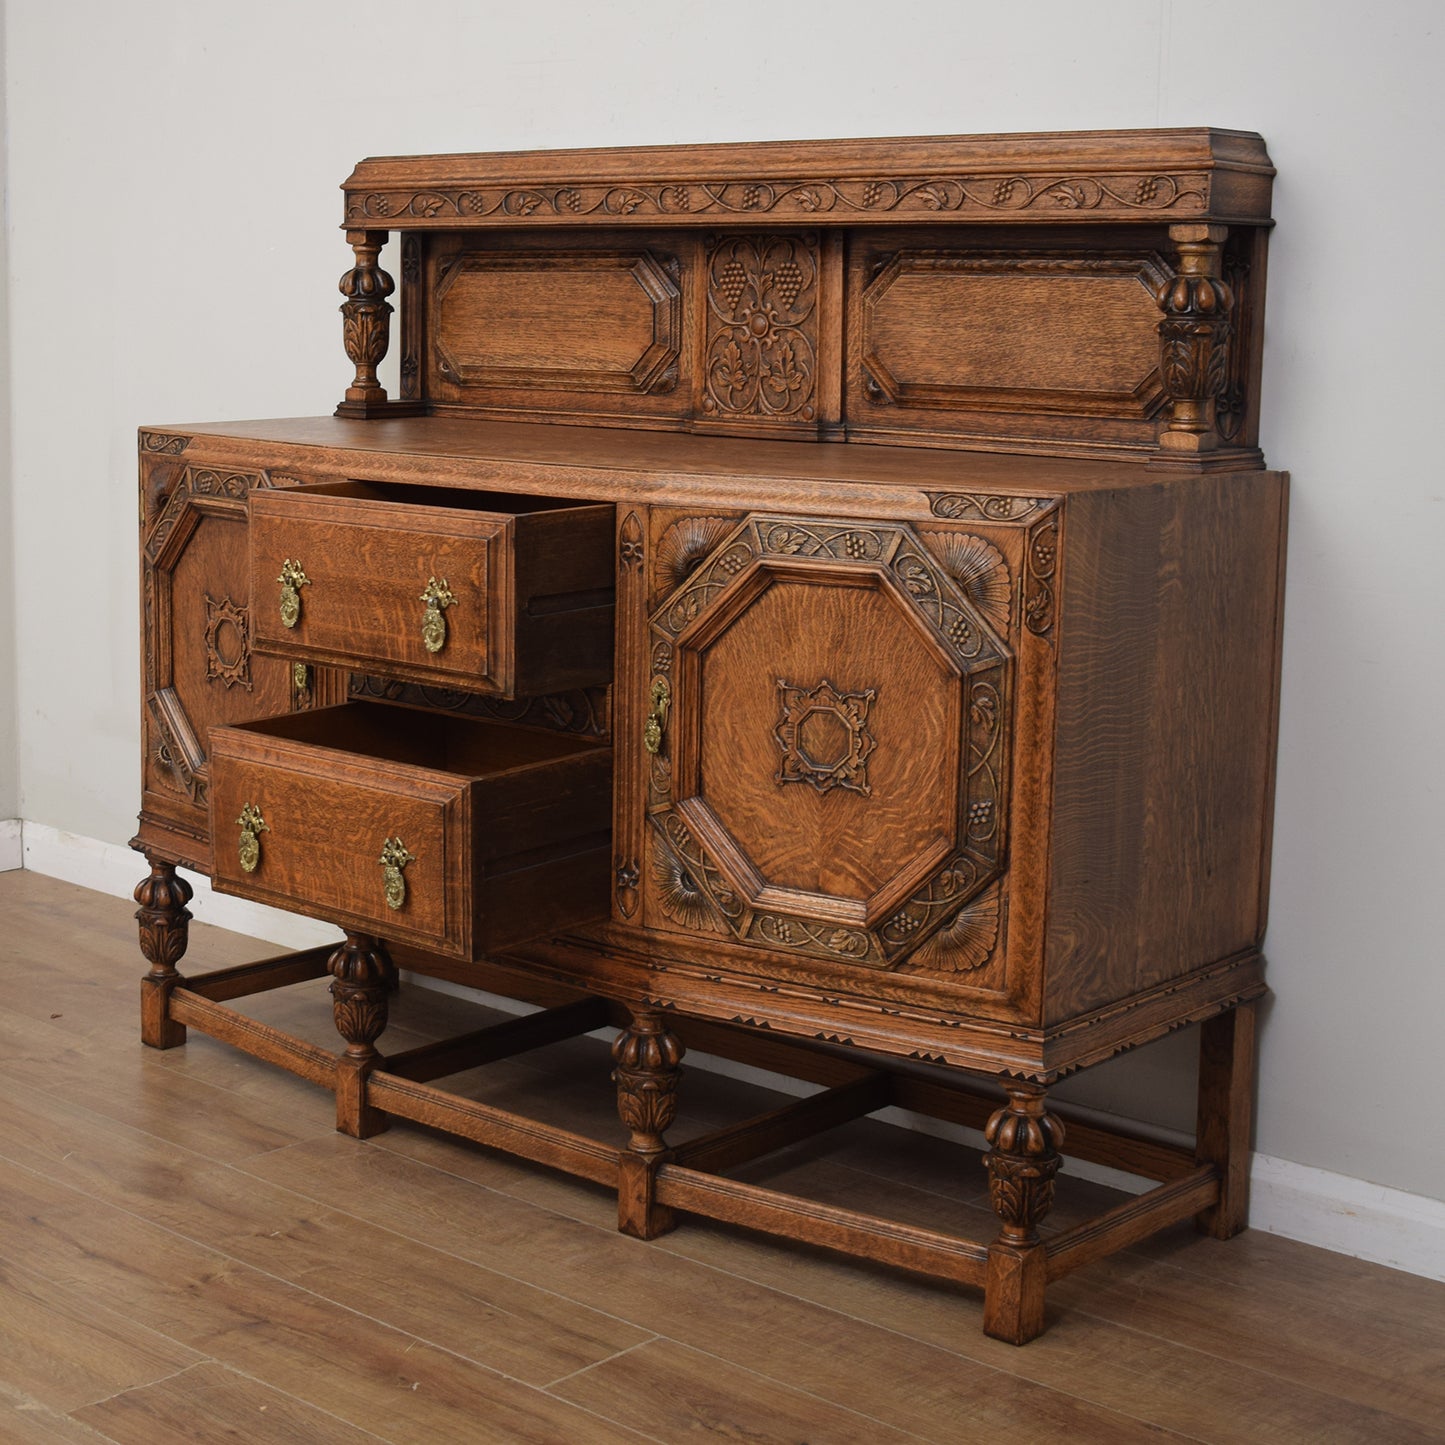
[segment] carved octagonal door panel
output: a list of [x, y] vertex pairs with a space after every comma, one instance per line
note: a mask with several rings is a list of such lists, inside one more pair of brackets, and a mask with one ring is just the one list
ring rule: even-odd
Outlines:
[[728, 534], [651, 616], [649, 851], [658, 926], [727, 935], [754, 945], [876, 968], [894, 968], [996, 878], [1001, 865], [1010, 656], [994, 630], [909, 526], [766, 515], [750, 517]]

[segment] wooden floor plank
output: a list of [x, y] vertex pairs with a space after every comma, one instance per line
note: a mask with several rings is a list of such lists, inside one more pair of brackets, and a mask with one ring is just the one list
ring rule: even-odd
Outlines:
[[56, 1284], [13, 1260], [0, 1261], [0, 1386], [62, 1414], [132, 1386], [150, 1383], [175, 1373], [200, 1360], [196, 1352], [134, 1324], [124, 1316], [99, 1307], [82, 1292]]
[[[603, 1189], [402, 1125], [366, 1144], [333, 1135], [329, 1095], [194, 1033], [187, 1047], [159, 1053], [138, 1047], [134, 904], [14, 872], [0, 876], [0, 1286], [0, 1441], [195, 1440], [198, 1419], [219, 1438], [307, 1438], [546, 1442], [690, 1438], [881, 1439], [1126, 1441], [1139, 1437], [1299, 1445], [1445, 1440], [1445, 1286], [1254, 1232], [1223, 1244], [1177, 1228], [1063, 1279], [1050, 1289], [1051, 1330], [1022, 1350], [981, 1335], [978, 1294], [692, 1219], [651, 1245], [615, 1234], [615, 1200]], [[986, 1236], [993, 1228], [978, 1152], [863, 1119], [748, 1168], [824, 1202]], [[604, 1043], [578, 1038], [459, 1078], [470, 1095], [620, 1141]], [[501, 1016], [483, 1006], [408, 987], [396, 999], [383, 1050], [461, 1033]], [[756, 1084], [693, 1071], [682, 1086], [678, 1140], [772, 1106], [778, 1096]], [[337, 1050], [325, 979], [240, 1001], [246, 1012]], [[195, 924], [185, 968], [196, 973], [276, 953], [275, 947]], [[1050, 1225], [1062, 1226], [1117, 1195], [1064, 1175]]]
[[[14, 1090], [0, 1127], [0, 1154], [121, 1211], [143, 1218], [337, 1303], [527, 1382], [541, 1384], [652, 1337], [652, 1331], [634, 1327], [567, 1297], [425, 1246], [347, 1211], [317, 1204], [265, 1179], [211, 1162], [146, 1134], [119, 1131], [64, 1102]], [[47, 1140], [44, 1146], [24, 1148], [25, 1137]], [[345, 1141], [364, 1156], [366, 1146]]]
[[800, 1440], [815, 1445], [902, 1445], [921, 1437], [894, 1429], [878, 1419], [859, 1415], [671, 1341], [659, 1340], [582, 1371], [553, 1386], [552, 1393], [586, 1406], [605, 1418], [628, 1421], [667, 1442], [699, 1437], [744, 1441], [751, 1445], [793, 1445]]
[[[1126, 1441], [1150, 1437], [1150, 1431], [1121, 1415], [1012, 1378], [960, 1356], [926, 1347], [894, 1333], [599, 1228], [478, 1187], [449, 1170], [489, 1162], [491, 1155], [459, 1148], [453, 1141], [419, 1134], [408, 1157], [384, 1148], [358, 1150], [345, 1139], [306, 1143], [250, 1162], [248, 1168], [324, 1203], [349, 1199], [359, 1212], [423, 1243], [443, 1242], [473, 1261], [520, 1277], [742, 1368], [925, 1437], [949, 1440], [965, 1417], [1002, 1442], [1063, 1438]], [[977, 1329], [977, 1296], [957, 1296], [960, 1329]], [[564, 1178], [559, 1187], [586, 1191], [590, 1186]], [[437, 1167], [421, 1161], [430, 1151]]]
[[0, 1260], [22, 1251], [35, 1272], [88, 1292], [100, 1305], [316, 1408], [404, 1445], [421, 1440], [474, 1445], [479, 1421], [495, 1422], [495, 1439], [539, 1445], [575, 1440], [607, 1445], [646, 1437], [598, 1420], [591, 1413], [319, 1296], [34, 1173], [0, 1164]]
[[375, 1445], [380, 1437], [301, 1402], [258, 1381], [214, 1363], [202, 1363], [159, 1383], [126, 1391], [73, 1413], [78, 1421], [93, 1426], [119, 1445], [168, 1445], [192, 1442], [197, 1445], [297, 1445]]

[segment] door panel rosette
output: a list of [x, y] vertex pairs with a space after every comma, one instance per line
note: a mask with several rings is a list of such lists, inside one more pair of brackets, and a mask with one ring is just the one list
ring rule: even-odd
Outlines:
[[[1013, 658], [1007, 646], [906, 523], [822, 520], [788, 515], [752, 515], [734, 529], [674, 592], [663, 598], [650, 620], [649, 694], [665, 682], [674, 712], [660, 747], [648, 754], [648, 811], [654, 853], [685, 875], [697, 901], [685, 914], [671, 909], [672, 925], [726, 933], [753, 946], [885, 970], [900, 967], [921, 945], [959, 917], [1004, 871]], [[961, 684], [963, 729], [953, 841], [899, 904], [871, 923], [846, 918], [822, 896], [800, 895], [797, 908], [778, 906], [779, 891], [762, 881], [706, 802], [698, 796], [683, 797], [703, 727], [696, 666], [688, 666], [691, 644], [717, 636], [747, 603], [741, 599], [767, 585], [758, 574], [799, 579], [812, 569], [837, 575], [839, 568], [857, 570], [912, 616]]]

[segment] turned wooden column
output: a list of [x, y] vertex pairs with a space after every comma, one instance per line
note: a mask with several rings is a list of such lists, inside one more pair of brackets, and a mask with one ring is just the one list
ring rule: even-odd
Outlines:
[[1217, 1203], [1196, 1216], [1196, 1226], [1204, 1233], [1219, 1240], [1232, 1237], [1247, 1227], [1256, 1052], [1255, 1045], [1256, 1004], [1251, 1000], [1201, 1024], [1196, 1155], [1198, 1161], [1215, 1165], [1220, 1177], [1220, 1197]]
[[139, 907], [135, 916], [138, 922], [140, 949], [151, 966], [141, 985], [141, 1041], [152, 1048], [165, 1049], [186, 1043], [186, 1028], [169, 1017], [170, 994], [182, 978], [176, 967], [188, 947], [188, 926], [192, 915], [186, 906], [194, 895], [191, 885], [177, 873], [175, 865], [147, 855], [151, 873], [137, 885], [133, 896]]
[[1003, 1226], [988, 1251], [983, 1329], [989, 1335], [1018, 1345], [1042, 1333], [1047, 1260], [1036, 1228], [1052, 1205], [1055, 1176], [1062, 1163], [1058, 1150], [1065, 1136], [1062, 1122], [1045, 1111], [1045, 1088], [1030, 1082], [1005, 1081], [1008, 1103], [989, 1118], [984, 1134], [991, 1148], [985, 1159], [992, 1205]]
[[378, 938], [348, 931], [344, 942], [331, 954], [327, 967], [333, 979], [331, 990], [336, 1028], [346, 1043], [346, 1050], [337, 1060], [336, 1090], [337, 1130], [356, 1138], [365, 1138], [384, 1131], [388, 1124], [387, 1115], [366, 1103], [366, 1079], [383, 1058], [373, 1045], [386, 1027], [388, 1016], [387, 992], [396, 972], [383, 942]]
[[391, 306], [387, 299], [395, 289], [392, 277], [378, 265], [379, 253], [389, 237], [387, 231], [349, 230], [345, 235], [355, 254], [355, 266], [340, 277], [339, 288], [345, 299], [341, 307], [345, 350], [355, 369], [355, 376], [335, 414], [339, 416], [367, 417], [386, 407], [387, 393], [378, 380], [377, 369], [389, 349]]
[[1216, 403], [1226, 383], [1232, 292], [1222, 278], [1224, 243], [1228, 236], [1227, 226], [1192, 224], [1171, 226], [1168, 233], [1178, 248], [1179, 266], [1176, 276], [1159, 290], [1157, 298], [1165, 317], [1159, 324], [1161, 378], [1172, 403], [1170, 417], [1158, 441], [1164, 454], [1179, 457], [1213, 451], [1221, 444], [1216, 422]]
[[685, 1051], [682, 1042], [668, 1030], [660, 1012], [641, 1008], [633, 1010], [631, 1025], [620, 1033], [612, 1048], [619, 1114], [631, 1137], [619, 1160], [619, 1230], [640, 1239], [653, 1239], [673, 1228], [673, 1211], [655, 1202], [656, 1170], [669, 1157], [663, 1134], [675, 1118], [677, 1085], [682, 1071], [679, 1065]]

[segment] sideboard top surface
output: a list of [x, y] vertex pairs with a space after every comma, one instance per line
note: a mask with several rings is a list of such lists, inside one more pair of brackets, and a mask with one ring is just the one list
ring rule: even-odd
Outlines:
[[275, 454], [269, 465], [284, 465], [284, 457], [311, 449], [327, 452], [329, 462], [358, 466], [405, 458], [475, 469], [479, 480], [495, 469], [527, 468], [548, 491], [563, 490], [570, 472], [584, 495], [593, 492], [587, 478], [615, 476], [615, 487], [645, 477], [651, 490], [673, 478], [689, 483], [759, 480], [772, 483], [953, 490], [1061, 495], [1159, 485], [1169, 470], [1113, 461], [826, 442], [807, 443], [484, 420], [465, 417], [413, 417], [368, 421], [323, 416], [142, 428], [142, 449], [182, 456], [192, 447], [210, 463]]
[[537, 225], [715, 225], [718, 221], [775, 223], [780, 216], [816, 226], [931, 222], [1060, 224], [1087, 221], [1217, 222], [1268, 224], [1273, 170], [1262, 138], [1251, 132], [1198, 128], [928, 137], [891, 137], [364, 158], [343, 184], [346, 226], [386, 224], [395, 229]]

